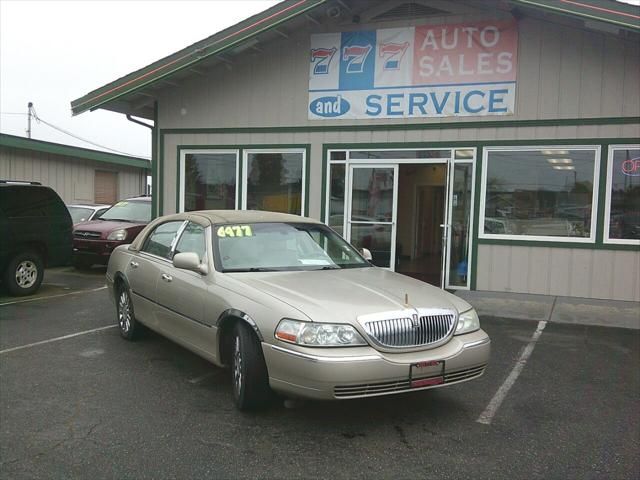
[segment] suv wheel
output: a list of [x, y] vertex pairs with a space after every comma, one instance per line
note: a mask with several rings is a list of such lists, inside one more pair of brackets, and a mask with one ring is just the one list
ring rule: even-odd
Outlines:
[[243, 410], [257, 409], [266, 405], [271, 397], [271, 391], [269, 386], [267, 369], [259, 340], [251, 330], [242, 322], [237, 322], [234, 328], [232, 339], [231, 370], [234, 401], [238, 409]]
[[133, 308], [133, 304], [128, 290], [125, 285], [121, 285], [118, 289], [117, 300], [117, 318], [119, 329], [121, 336], [127, 340], [135, 340], [139, 335], [142, 326], [136, 321]]
[[42, 283], [44, 271], [44, 267], [42, 259], [38, 253], [31, 251], [22, 252], [14, 256], [10, 261], [5, 272], [5, 277], [4, 279], [10, 294], [16, 296], [23, 296], [30, 295], [36, 292]]

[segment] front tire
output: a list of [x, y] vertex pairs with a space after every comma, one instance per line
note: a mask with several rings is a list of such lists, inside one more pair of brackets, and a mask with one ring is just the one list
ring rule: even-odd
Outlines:
[[118, 288], [117, 303], [117, 318], [120, 335], [127, 340], [132, 341], [139, 337], [141, 329], [141, 325], [136, 321], [130, 294], [128, 288], [123, 284]]
[[240, 410], [252, 410], [267, 406], [272, 394], [269, 386], [267, 369], [259, 340], [256, 336], [244, 323], [238, 322], [234, 328], [232, 337], [231, 366], [232, 385], [235, 405]]
[[25, 296], [30, 295], [36, 292], [42, 283], [44, 272], [44, 266], [43, 261], [40, 255], [33, 251], [26, 251], [15, 255], [10, 261], [5, 272], [5, 276], [4, 281], [10, 294], [14, 296]]

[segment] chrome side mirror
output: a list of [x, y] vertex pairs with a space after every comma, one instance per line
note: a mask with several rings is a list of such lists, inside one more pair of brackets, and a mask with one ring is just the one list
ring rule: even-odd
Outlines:
[[183, 252], [175, 254], [173, 258], [173, 266], [176, 268], [194, 271], [203, 275], [208, 273], [208, 269], [206, 265], [201, 263], [198, 254], [191, 252]]
[[370, 250], [366, 248], [362, 248], [360, 252], [365, 259], [366, 260], [370, 262], [372, 261], [372, 255]]

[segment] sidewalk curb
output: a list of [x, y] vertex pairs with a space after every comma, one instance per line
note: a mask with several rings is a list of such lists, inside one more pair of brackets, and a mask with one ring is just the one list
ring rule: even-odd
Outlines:
[[623, 328], [640, 330], [640, 302], [635, 302], [567, 297], [498, 292], [468, 291], [459, 290], [454, 293], [468, 302], [475, 308], [479, 315], [517, 320], [544, 321], [556, 323]]

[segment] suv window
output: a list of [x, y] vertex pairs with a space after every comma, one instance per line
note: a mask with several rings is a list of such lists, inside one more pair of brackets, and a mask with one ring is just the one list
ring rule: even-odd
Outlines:
[[176, 237], [177, 232], [184, 222], [182, 221], [173, 221], [158, 225], [147, 238], [142, 248], [142, 251], [148, 253], [168, 259], [171, 259], [171, 248]]
[[188, 252], [198, 253], [201, 263], [205, 257], [206, 251], [205, 236], [204, 227], [190, 221], [182, 234], [176, 246], [175, 253]]
[[32, 186], [13, 185], [0, 188], [0, 202], [7, 217], [38, 217], [66, 215], [66, 208], [55, 193], [55, 192], [48, 187], [40, 186]]

